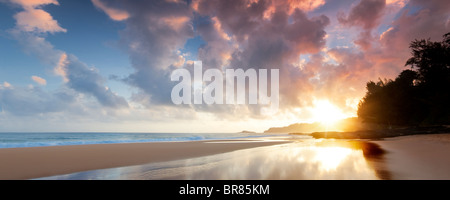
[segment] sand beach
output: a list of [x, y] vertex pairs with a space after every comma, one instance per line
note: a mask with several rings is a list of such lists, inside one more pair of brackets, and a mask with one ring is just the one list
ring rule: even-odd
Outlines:
[[287, 180], [317, 180], [332, 179], [343, 180], [350, 179], [377, 180], [381, 179], [400, 180], [450, 179], [450, 158], [448, 154], [450, 150], [450, 134], [428, 134], [426, 135], [414, 135], [372, 140], [362, 139], [307, 139], [295, 136], [265, 138], [261, 139], [193, 141], [185, 142], [161, 142], [118, 144], [101, 144], [0, 149], [0, 179], [14, 180], [56, 177], [51, 179], [66, 179], [61, 175], [93, 171], [87, 176], [65, 176], [71, 179], [104, 179], [99, 174], [117, 173], [117, 168], [123, 174], [110, 179], [160, 179], [198, 179], [202, 180], [211, 179], [232, 180], [236, 179]]

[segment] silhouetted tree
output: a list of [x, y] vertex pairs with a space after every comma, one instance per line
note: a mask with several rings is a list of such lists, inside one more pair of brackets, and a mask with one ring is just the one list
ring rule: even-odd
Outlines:
[[436, 89], [441, 88], [445, 83], [449, 83], [450, 52], [450, 33], [444, 34], [444, 40], [441, 42], [433, 42], [429, 40], [416, 40], [411, 43], [410, 46], [413, 56], [406, 62], [405, 66], [411, 66], [412, 69], [416, 69], [419, 74], [419, 79], [422, 85], [428, 87], [433, 90]]
[[367, 91], [366, 95], [360, 102], [358, 109], [358, 116], [367, 122], [391, 125], [408, 125], [431, 124], [450, 124], [450, 40], [450, 33], [446, 33], [442, 42], [433, 42], [429, 40], [416, 40], [411, 43], [412, 57], [406, 62], [406, 66], [411, 66], [411, 70], [403, 70], [395, 80], [381, 80], [376, 83], [372, 81], [367, 83]]

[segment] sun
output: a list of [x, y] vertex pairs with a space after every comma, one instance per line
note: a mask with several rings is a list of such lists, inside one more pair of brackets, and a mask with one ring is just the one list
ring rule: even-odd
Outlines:
[[332, 104], [327, 100], [318, 100], [314, 101], [314, 106], [311, 111], [313, 115], [313, 121], [320, 122], [327, 126], [332, 125], [338, 121], [342, 119], [346, 118], [346, 115], [336, 106]]

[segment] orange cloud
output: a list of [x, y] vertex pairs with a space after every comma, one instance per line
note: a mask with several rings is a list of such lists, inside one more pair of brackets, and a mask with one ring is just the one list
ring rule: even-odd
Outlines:
[[47, 83], [47, 81], [45, 79], [38, 76], [32, 76], [31, 79], [40, 85], [46, 85]]
[[219, 21], [217, 17], [213, 17], [212, 20], [214, 23], [214, 27], [219, 35], [225, 40], [230, 41], [228, 40], [232, 40], [231, 39], [228, 35], [222, 28], [221, 22]]
[[388, 5], [392, 5], [402, 7], [404, 7], [409, 0], [386, 0], [386, 4]]
[[13, 3], [19, 4], [20, 5], [25, 8], [33, 8], [37, 7], [41, 5], [52, 4], [59, 5], [58, 1], [56, 0], [9, 0]]
[[182, 16], [180, 17], [171, 17], [163, 18], [162, 21], [173, 29], [177, 31], [179, 31], [186, 23], [190, 21], [190, 18], [186, 16]]
[[61, 76], [63, 78], [64, 82], [68, 82], [69, 81], [67, 77], [67, 71], [66, 67], [69, 63], [69, 61], [67, 59], [67, 55], [66, 53], [62, 53], [59, 60], [57, 65], [54, 69], [54, 73]]
[[[265, 19], [270, 19], [277, 9], [281, 9], [286, 10], [287, 14], [291, 14], [297, 9], [299, 9], [305, 12], [313, 11], [314, 10], [325, 4], [325, 0], [273, 0], [264, 12], [263, 17]], [[257, 0], [254, 1], [257, 2]]]
[[319, 7], [325, 4], [325, 1], [323, 0], [289, 0], [287, 1], [290, 6], [291, 10], [291, 12], [295, 9], [297, 8], [302, 10], [305, 11], [310, 11], [314, 10]]
[[130, 17], [129, 13], [123, 10], [121, 10], [109, 7], [100, 0], [92, 0], [92, 3], [98, 8], [102, 10], [112, 19], [116, 21], [122, 21], [127, 19]]
[[[3, 84], [3, 87], [8, 88], [12, 87], [11, 86], [11, 84], [5, 81]], [[1, 87], [1, 83], [0, 85]]]
[[53, 33], [60, 32], [66, 32], [67, 30], [59, 26], [58, 22], [55, 20], [53, 18], [49, 13], [40, 9], [28, 8], [24, 11], [20, 12], [13, 17], [16, 19], [17, 24], [16, 24], [19, 29], [23, 31], [30, 32], [38, 32], [42, 33], [47, 32]]

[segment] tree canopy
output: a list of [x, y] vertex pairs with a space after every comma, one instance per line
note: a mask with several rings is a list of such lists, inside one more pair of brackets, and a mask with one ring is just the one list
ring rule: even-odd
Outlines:
[[371, 81], [367, 83], [367, 92], [364, 98], [360, 102], [358, 108], [358, 117], [367, 122], [390, 125], [427, 125], [450, 124], [450, 32], [442, 36], [445, 38], [440, 42], [434, 42], [429, 40], [415, 40], [411, 42], [410, 46], [412, 57], [408, 59], [405, 65], [411, 68], [401, 72], [395, 80], [380, 80], [376, 82]]

